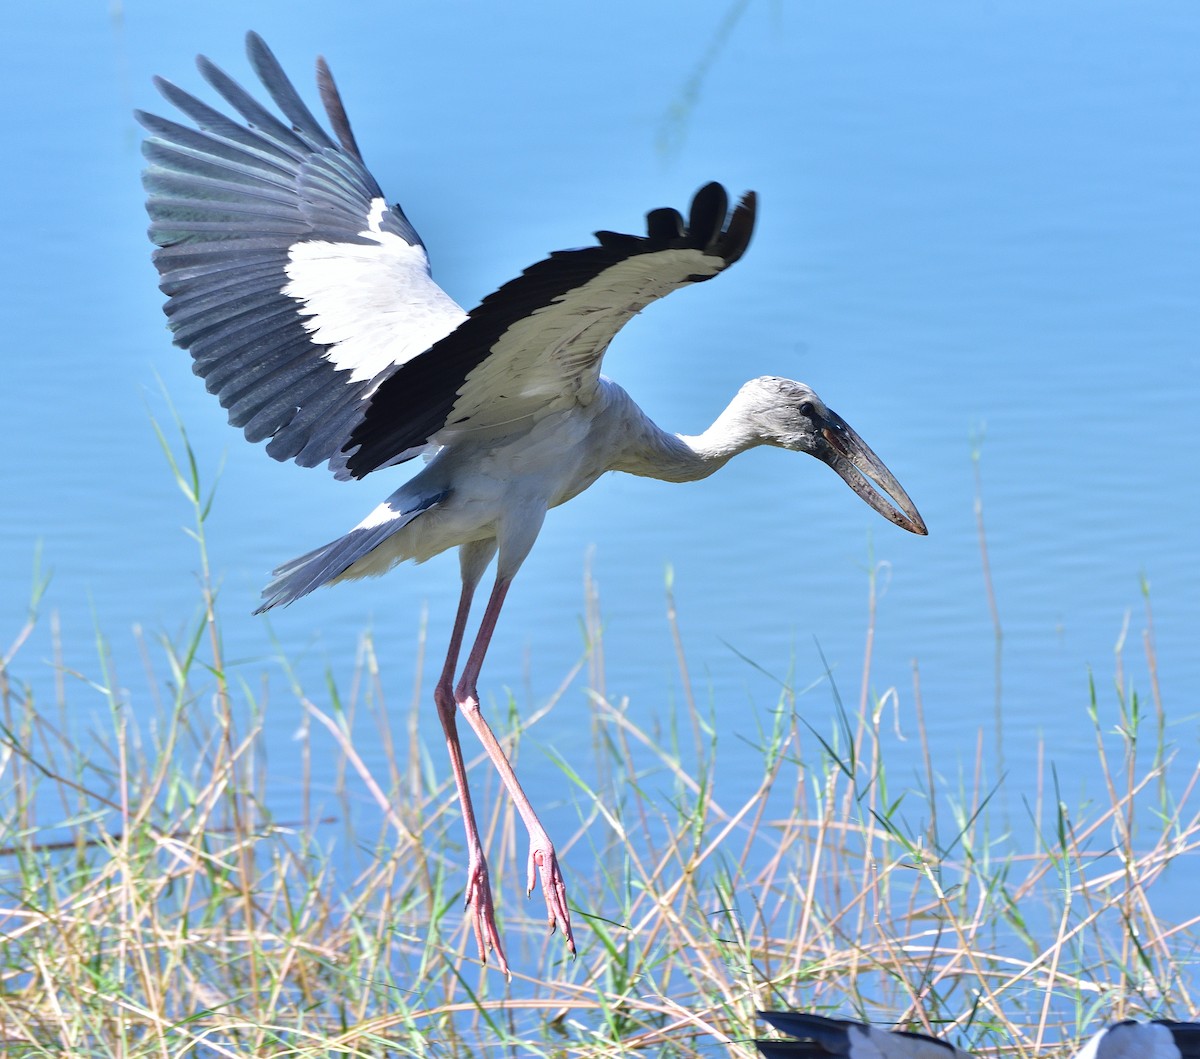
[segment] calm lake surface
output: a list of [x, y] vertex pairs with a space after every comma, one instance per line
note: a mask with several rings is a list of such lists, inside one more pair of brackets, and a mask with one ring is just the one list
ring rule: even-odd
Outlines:
[[[265, 621], [249, 616], [272, 566], [344, 533], [409, 472], [403, 467], [354, 484], [271, 460], [233, 431], [166, 332], [145, 230], [136, 107], [170, 113], [149, 82], [156, 72], [210, 99], [191, 61], [201, 51], [249, 86], [242, 34], [258, 29], [311, 102], [313, 56], [329, 58], [369, 166], [426, 239], [438, 282], [467, 307], [552, 249], [586, 244], [597, 227], [640, 232], [647, 209], [685, 203], [709, 179], [761, 194], [759, 226], [747, 257], [725, 275], [654, 305], [616, 340], [605, 366], [664, 427], [697, 433], [749, 376], [772, 373], [806, 380], [881, 454], [921, 509], [931, 536], [913, 538], [878, 518], [818, 462], [776, 450], [748, 453], [706, 482], [681, 487], [612, 476], [551, 516], [511, 595], [479, 687], [486, 709], [537, 709], [583, 653], [584, 569], [600, 588], [608, 688], [645, 725], [682, 700], [664, 589], [669, 567], [693, 683], [723, 730], [722, 761], [734, 777], [742, 741], [780, 695], [772, 673], [812, 690], [799, 700], [806, 719], [825, 731], [833, 706], [822, 655], [849, 706], [858, 704], [871, 563], [881, 564], [871, 689], [897, 692], [900, 728], [912, 733], [915, 662], [937, 770], [952, 784], [971, 767], [981, 731], [1002, 799], [1017, 808], [1032, 790], [1041, 740], [1073, 805], [1103, 794], [1087, 707], [1093, 674], [1106, 727], [1117, 722], [1114, 647], [1124, 635], [1126, 687], [1150, 699], [1143, 578], [1149, 586], [1159, 678], [1181, 786], [1200, 761], [1200, 434], [1200, 9], [1191, 4], [661, 4], [438, 6], [217, 3], [199, 7], [153, 4], [24, 7], [8, 21], [1, 294], [6, 355], [0, 402], [3, 516], [0, 520], [0, 650], [24, 623], [36, 552], [53, 576], [42, 610], [58, 612], [67, 671], [98, 681], [95, 629], [106, 637], [132, 710], [148, 699], [134, 628], [179, 637], [198, 616], [197, 550], [181, 529], [190, 518], [150, 426], [177, 409], [217, 496], [208, 530], [227, 650], [247, 684], [272, 688], [268, 723], [275, 812], [294, 816], [299, 783], [285, 780], [299, 717], [275, 657], [288, 654], [309, 690], [352, 683], [362, 631], [373, 631], [389, 701], [407, 705], [417, 675], [419, 630], [429, 624], [426, 698], [458, 595], [454, 556], [313, 596]], [[562, 784], [548, 752], [586, 754], [588, 697], [581, 677], [525, 744], [520, 768], [535, 801]], [[57, 675], [48, 620], [19, 652], [16, 677], [52, 700]], [[998, 713], [994, 639], [975, 511], [976, 453], [996, 605], [1004, 636]], [[104, 696], [70, 675], [72, 710], [105, 718]], [[1195, 909], [1183, 871], [1175, 873], [1179, 917]], [[440, 735], [430, 701], [424, 732], [438, 754]]]

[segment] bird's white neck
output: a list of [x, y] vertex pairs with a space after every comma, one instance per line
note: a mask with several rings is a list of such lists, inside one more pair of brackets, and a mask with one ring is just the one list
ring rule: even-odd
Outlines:
[[680, 482], [699, 480], [711, 475], [737, 454], [762, 443], [762, 438], [753, 430], [743, 414], [736, 396], [710, 427], [698, 435], [672, 434], [658, 427], [621, 391], [626, 401], [624, 427], [627, 441], [613, 469], [665, 481]]

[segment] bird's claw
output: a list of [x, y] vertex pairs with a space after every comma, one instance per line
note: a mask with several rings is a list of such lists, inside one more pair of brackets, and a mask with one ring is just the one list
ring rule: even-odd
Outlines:
[[531, 842], [527, 875], [527, 896], [531, 895], [536, 885], [538, 868], [541, 875], [541, 888], [546, 902], [549, 928], [552, 935], [559, 927], [573, 957], [576, 953], [564, 880], [559, 867], [553, 846], [547, 839], [539, 843]]
[[482, 962], [487, 963], [489, 950], [495, 953], [497, 967], [511, 980], [511, 973], [504, 952], [502, 943], [495, 919], [492, 894], [486, 861], [481, 858], [472, 860], [469, 867], [464, 907], [471, 916], [472, 926]]

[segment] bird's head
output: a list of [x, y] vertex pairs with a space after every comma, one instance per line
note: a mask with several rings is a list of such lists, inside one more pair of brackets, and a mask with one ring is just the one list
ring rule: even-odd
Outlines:
[[743, 386], [736, 401], [760, 442], [811, 455], [830, 465], [862, 499], [887, 519], [914, 534], [925, 535], [928, 530], [917, 509], [895, 477], [859, 435], [806, 384], [769, 375], [749, 381]]

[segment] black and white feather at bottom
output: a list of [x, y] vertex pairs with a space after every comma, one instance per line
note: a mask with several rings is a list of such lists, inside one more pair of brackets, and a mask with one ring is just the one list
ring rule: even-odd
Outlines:
[[792, 1040], [759, 1039], [755, 1042], [760, 1053], [767, 1059], [975, 1059], [971, 1055], [942, 1040], [928, 1035], [904, 1031], [888, 1031], [863, 1022], [797, 1012], [759, 1011], [759, 1016], [777, 1030], [790, 1035]]
[[[797, 1012], [759, 1011], [759, 1017], [792, 1039], [759, 1039], [754, 1042], [765, 1059], [974, 1059], [973, 1055], [937, 1038], [924, 1034], [882, 1029], [863, 1022]], [[1200, 1059], [1200, 1023], [1165, 1020], [1147, 1021], [1125, 1020], [1102, 1028], [1075, 1053], [1074, 1059]]]
[[1200, 1023], [1163, 1020], [1144, 1022], [1126, 1020], [1103, 1028], [1086, 1043], [1076, 1055], [1076, 1059], [1200, 1059]]

